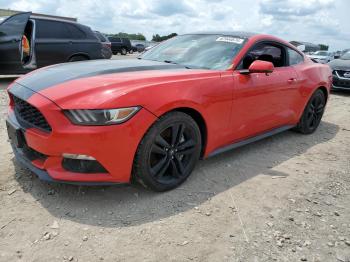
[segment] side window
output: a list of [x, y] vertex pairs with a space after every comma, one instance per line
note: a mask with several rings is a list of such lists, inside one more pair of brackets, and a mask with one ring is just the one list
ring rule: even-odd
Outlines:
[[263, 43], [257, 45], [245, 55], [244, 59], [243, 59], [239, 68], [244, 69], [248, 69], [251, 64], [256, 60], [268, 61], [274, 64], [274, 67], [281, 67], [286, 66], [285, 51], [283, 47], [276, 44]]
[[303, 57], [299, 53], [294, 50], [290, 48], [288, 48], [289, 64], [290, 65], [294, 65], [302, 63], [304, 61]]
[[76, 26], [72, 24], [67, 23], [63, 24], [67, 27], [70, 33], [72, 39], [83, 39], [87, 38], [86, 34], [80, 29]]
[[37, 38], [52, 39], [56, 39], [60, 38], [67, 39], [71, 38], [70, 33], [68, 29], [65, 25], [66, 23], [44, 20], [36, 20], [37, 24], [36, 29], [37, 27], [37, 31], [36, 34]]
[[18, 14], [10, 17], [3, 21], [2, 24], [0, 21], [0, 36], [13, 35], [22, 35], [23, 32], [29, 18], [29, 14]]

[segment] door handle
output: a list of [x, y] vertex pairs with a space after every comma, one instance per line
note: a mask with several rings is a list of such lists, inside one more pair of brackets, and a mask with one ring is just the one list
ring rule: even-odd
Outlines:
[[297, 82], [297, 79], [295, 78], [291, 78], [286, 81], [290, 84], [292, 84]]

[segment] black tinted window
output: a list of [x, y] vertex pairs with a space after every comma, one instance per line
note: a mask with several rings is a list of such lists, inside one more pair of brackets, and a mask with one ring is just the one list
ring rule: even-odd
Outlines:
[[96, 31], [95, 33], [98, 39], [102, 42], [106, 42], [107, 40], [104, 35], [103, 35], [99, 32]]
[[301, 55], [297, 52], [296, 51], [289, 48], [288, 49], [289, 61], [289, 65], [295, 65], [303, 62], [303, 58], [302, 55]]
[[112, 42], [121, 42], [121, 39], [116, 37], [109, 37], [109, 40]]
[[0, 36], [11, 35], [22, 35], [24, 31], [24, 29], [27, 23], [29, 16], [29, 14], [18, 14], [20, 15], [15, 15], [11, 17], [10, 17], [6, 20], [3, 21], [0, 25]]
[[65, 26], [67, 26], [67, 27], [70, 33], [71, 37], [71, 38], [76, 39], [84, 39], [86, 38], [86, 34], [80, 29], [76, 26], [75, 25], [66, 23]]
[[286, 66], [285, 59], [285, 52], [283, 48], [281, 46], [273, 44], [267, 44], [263, 43], [265, 44], [259, 44], [246, 54], [244, 58], [240, 67], [244, 69], [248, 69], [251, 64], [256, 60], [268, 61], [269, 62], [273, 63], [275, 67], [281, 67]]
[[37, 38], [48, 38], [55, 39], [60, 38], [67, 39], [71, 38], [71, 35], [69, 30], [67, 26], [66, 25], [65, 27], [66, 23], [53, 21], [43, 20], [36, 20], [36, 34]]

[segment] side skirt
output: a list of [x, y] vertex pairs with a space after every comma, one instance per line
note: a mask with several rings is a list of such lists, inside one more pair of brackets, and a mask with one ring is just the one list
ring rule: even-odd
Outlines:
[[263, 139], [274, 135], [285, 131], [290, 129], [294, 127], [294, 125], [287, 125], [269, 131], [253, 137], [243, 140], [234, 143], [217, 149], [208, 155], [208, 158], [211, 157], [215, 156], [224, 152], [249, 144]]

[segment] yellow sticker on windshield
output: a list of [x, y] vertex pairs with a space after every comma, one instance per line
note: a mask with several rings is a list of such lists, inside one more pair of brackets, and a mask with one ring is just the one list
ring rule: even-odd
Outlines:
[[222, 37], [218, 37], [216, 40], [216, 41], [221, 42], [234, 43], [238, 44], [242, 44], [244, 40], [245, 39], [235, 37], [221, 36]]

